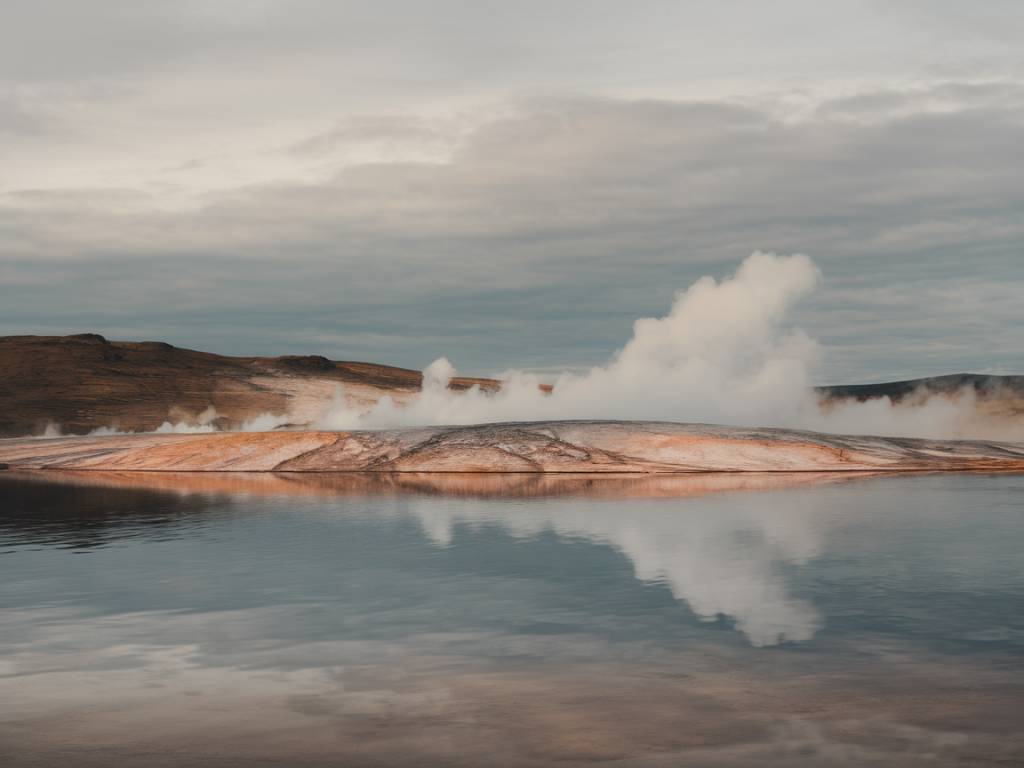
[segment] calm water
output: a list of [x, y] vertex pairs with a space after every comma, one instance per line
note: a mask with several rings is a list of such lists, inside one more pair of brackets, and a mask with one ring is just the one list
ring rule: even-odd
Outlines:
[[457, 766], [1024, 765], [1024, 478], [1020, 476], [928, 476], [870, 479], [805, 477], [596, 480], [581, 478], [408, 478], [89, 475], [43, 481], [2, 472], [0, 481], [0, 764], [99, 766]]

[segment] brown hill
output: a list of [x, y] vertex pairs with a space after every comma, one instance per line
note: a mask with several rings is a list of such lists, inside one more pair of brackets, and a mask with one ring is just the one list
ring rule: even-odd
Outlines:
[[[40, 434], [49, 423], [57, 423], [65, 433], [84, 434], [97, 427], [114, 426], [127, 431], [153, 430], [165, 421], [192, 420], [212, 405], [217, 411], [216, 425], [228, 429], [262, 413], [291, 414], [300, 421], [315, 418], [324, 402], [329, 402], [338, 383], [344, 385], [349, 400], [374, 400], [387, 393], [399, 401], [419, 390], [423, 376], [418, 371], [360, 362], [332, 361], [319, 356], [231, 357], [179, 348], [162, 342], [112, 342], [94, 333], [60, 337], [34, 336], [0, 336], [0, 436]], [[475, 384], [494, 389], [499, 382], [483, 379], [457, 378], [451, 382], [452, 389], [465, 389]]]

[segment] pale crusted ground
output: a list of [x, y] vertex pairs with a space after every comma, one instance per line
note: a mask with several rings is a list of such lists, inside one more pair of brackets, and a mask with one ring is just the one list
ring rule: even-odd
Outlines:
[[173, 471], [438, 472], [763, 472], [975, 470], [980, 471], [1024, 471], [1024, 444], [971, 441], [935, 441], [894, 438], [842, 436], [788, 430], [739, 428], [654, 422], [585, 422], [542, 422], [350, 432], [300, 431], [176, 435], [154, 434], [52, 439], [16, 439], [0, 441], [0, 461], [16, 468]]
[[346, 408], [362, 411], [369, 409], [387, 395], [397, 404], [404, 404], [417, 393], [412, 390], [390, 389], [363, 383], [342, 383], [326, 378], [274, 375], [252, 377], [251, 383], [280, 397], [287, 404], [284, 413], [274, 415], [286, 416], [289, 422], [299, 425], [311, 425], [322, 419], [333, 404], [336, 397], [340, 393]]

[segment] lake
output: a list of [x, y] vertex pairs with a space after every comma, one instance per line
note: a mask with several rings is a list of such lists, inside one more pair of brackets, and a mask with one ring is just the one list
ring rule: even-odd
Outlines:
[[0, 759], [3, 766], [604, 766], [906, 766], [1023, 764], [1024, 756], [1024, 475], [622, 477], [77, 474], [17, 474], [8, 470], [0, 474]]

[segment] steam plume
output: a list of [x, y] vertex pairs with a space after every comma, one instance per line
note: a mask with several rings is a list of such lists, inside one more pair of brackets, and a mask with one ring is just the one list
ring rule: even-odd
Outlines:
[[[463, 424], [493, 421], [568, 418], [607, 419], [664, 419], [746, 424], [791, 421], [799, 414], [818, 352], [817, 344], [801, 331], [785, 327], [786, 316], [794, 303], [816, 286], [820, 275], [810, 259], [802, 255], [784, 256], [756, 252], [745, 260], [736, 274], [720, 283], [706, 276], [677, 296], [669, 313], [665, 317], [637, 319], [631, 340], [608, 363], [582, 374], [559, 375], [550, 394], [541, 391], [537, 376], [511, 371], [499, 393], [487, 393], [477, 389], [455, 394], [446, 387], [455, 370], [444, 357], [425, 369], [422, 394], [400, 409], [386, 398], [354, 419], [360, 426], [371, 427], [422, 424]], [[353, 426], [353, 413], [345, 407], [331, 410], [322, 421], [323, 426], [341, 428]]]
[[819, 343], [787, 322], [794, 304], [819, 284], [819, 272], [808, 256], [755, 252], [743, 262], [735, 274], [719, 282], [705, 276], [677, 295], [667, 316], [636, 320], [631, 338], [607, 363], [580, 374], [559, 375], [550, 394], [540, 389], [541, 379], [525, 372], [509, 372], [499, 392], [485, 392], [476, 387], [460, 394], [447, 388], [456, 371], [445, 357], [425, 368], [421, 394], [399, 407], [387, 396], [368, 409], [356, 410], [338, 395], [317, 426], [333, 429], [374, 428], [552, 419], [637, 419], [703, 422], [753, 426], [799, 427], [831, 432], [932, 437], [993, 437], [1024, 440], [1024, 424], [987, 419], [976, 408], [972, 392], [954, 398], [928, 397], [912, 406], [895, 405], [887, 399], [842, 403], [824, 411], [811, 385], [819, 357]]
[[[819, 359], [819, 343], [788, 322], [793, 306], [819, 284], [820, 272], [807, 256], [755, 252], [743, 261], [736, 273], [720, 281], [705, 276], [677, 295], [665, 317], [637, 319], [630, 339], [606, 364], [582, 373], [563, 373], [546, 389], [538, 376], [522, 371], [508, 371], [498, 392], [474, 387], [458, 393], [448, 387], [457, 370], [446, 358], [437, 359], [424, 370], [421, 392], [399, 404], [386, 395], [370, 405], [349, 401], [340, 385], [312, 427], [341, 430], [561, 419], [614, 419], [707, 422], [743, 426], [804, 428], [823, 432], [946, 439], [969, 438], [1024, 441], [1024, 402], [1003, 398], [1003, 411], [978, 401], [973, 386], [951, 394], [921, 392], [895, 403], [888, 398], [822, 402], [812, 386]], [[162, 424], [155, 432], [216, 432], [219, 413], [211, 406], [196, 416]], [[263, 413], [234, 427], [240, 431], [266, 431], [310, 421], [290, 414]], [[116, 427], [100, 427], [92, 435], [122, 434]], [[60, 425], [50, 424], [44, 437], [60, 436]]]

